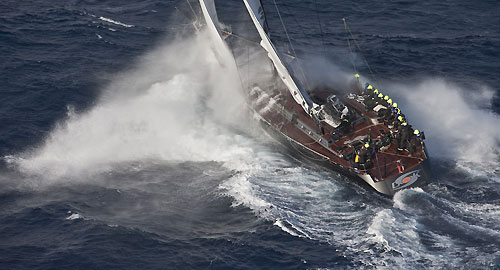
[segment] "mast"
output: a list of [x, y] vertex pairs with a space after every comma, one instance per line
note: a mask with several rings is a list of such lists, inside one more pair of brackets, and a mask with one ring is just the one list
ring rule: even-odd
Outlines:
[[268, 52], [268, 56], [271, 60], [282, 81], [287, 87], [295, 101], [303, 107], [306, 112], [309, 112], [313, 106], [313, 102], [298, 81], [295, 80], [290, 70], [291, 70], [286, 62], [282, 60], [283, 58], [277, 50], [271, 40], [268, 33], [267, 24], [263, 8], [259, 0], [243, 0], [251, 18], [261, 38], [260, 45]]

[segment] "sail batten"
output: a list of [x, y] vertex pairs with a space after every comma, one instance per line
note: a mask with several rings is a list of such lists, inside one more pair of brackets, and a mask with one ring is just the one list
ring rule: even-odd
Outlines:
[[262, 6], [259, 0], [243, 0], [253, 22], [261, 38], [260, 45], [268, 52], [268, 56], [271, 60], [281, 79], [292, 95], [295, 101], [303, 107], [306, 112], [309, 112], [313, 105], [313, 103], [306, 92], [299, 83], [293, 77], [288, 66], [274, 46], [270, 39], [267, 30], [266, 32], [267, 25]]

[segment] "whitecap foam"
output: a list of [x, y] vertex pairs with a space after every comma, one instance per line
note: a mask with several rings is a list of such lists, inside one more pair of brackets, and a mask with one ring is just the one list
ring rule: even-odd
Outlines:
[[117, 25], [118, 25], [129, 28], [135, 27], [134, 25], [126, 24], [123, 23], [109, 18], [103, 17], [102, 16], [98, 18], [99, 20], [103, 21]]
[[70, 216], [66, 217], [66, 220], [72, 220], [83, 219], [83, 216], [77, 213], [72, 213]]
[[293, 236], [300, 237], [300, 235], [296, 233], [292, 230], [291, 230], [284, 225], [280, 219], [277, 219], [274, 223], [274, 225], [278, 226], [280, 228], [284, 231], [288, 233]]
[[403, 210], [407, 210], [409, 206], [404, 202], [404, 198], [408, 196], [408, 194], [420, 193], [424, 193], [424, 191], [419, 187], [415, 188], [408, 189], [402, 190], [401, 190], [396, 193], [393, 198], [394, 206], [396, 208]]

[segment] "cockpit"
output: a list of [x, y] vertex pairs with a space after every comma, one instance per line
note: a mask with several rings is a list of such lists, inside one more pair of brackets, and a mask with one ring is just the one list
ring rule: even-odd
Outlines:
[[349, 113], [349, 110], [347, 106], [334, 94], [333, 94], [327, 97], [327, 108], [331, 109], [331, 113], [340, 119], [343, 119], [347, 117]]
[[350, 112], [348, 108], [335, 94], [331, 94], [326, 98], [326, 102], [320, 105], [316, 105], [313, 111], [320, 121], [326, 122], [326, 123], [335, 128], [339, 126], [343, 119], [348, 119]]

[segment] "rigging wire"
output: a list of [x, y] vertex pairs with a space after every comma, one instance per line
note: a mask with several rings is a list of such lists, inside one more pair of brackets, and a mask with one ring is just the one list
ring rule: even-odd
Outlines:
[[199, 22], [199, 19], [189, 0], [186, 0], [186, 1], [188, 4], [195, 17], [197, 22]]
[[297, 55], [294, 47], [291, 41], [290, 37], [286, 28], [280, 12], [277, 5], [276, 0], [273, 0], [276, 10], [282, 25], [285, 33], [287, 37], [288, 41], [290, 44], [292, 50], [295, 57], [297, 57]]
[[[347, 23], [345, 18], [343, 18], [344, 26], [345, 29], [348, 33], [354, 44], [358, 50], [362, 57], [362, 58], [370, 73], [376, 82], [376, 77], [373, 72], [365, 57], [363, 56], [362, 51], [356, 38], [352, 32], [350, 28]], [[349, 49], [350, 51], [352, 56], [352, 60], [355, 71], [356, 70], [355, 66], [354, 61], [353, 51], [350, 43], [349, 36], [348, 38]]]
[[[353, 50], [351, 46], [351, 42], [349, 37], [348, 36], [347, 41], [350, 53], [351, 59], [351, 63], [354, 70], [356, 74], [358, 73], [355, 63], [354, 57]], [[344, 18], [344, 25], [346, 28], [345, 20]], [[346, 30], [347, 32], [347, 27]]]
[[[243, 81], [238, 63], [236, 63], [236, 58], [235, 60], [235, 64], [237, 71], [238, 76], [242, 90], [246, 90], [245, 89]], [[234, 51], [232, 47], [231, 46], [227, 46], [230, 48], [232, 54], [234, 55], [235, 52]]]
[[315, 6], [317, 17], [318, 22], [320, 30], [320, 33], [322, 41], [322, 52], [324, 60], [326, 61], [326, 50], [325, 43], [322, 26], [321, 20], [319, 14], [318, 6], [317, 4], [317, 0], [315, 0]]
[[233, 36], [234, 37], [242, 40], [248, 43], [253, 44], [259, 45], [260, 43], [257, 41], [251, 40], [247, 38], [240, 35], [235, 34], [231, 32], [221, 29], [220, 31], [225, 34], [229, 36]]
[[[299, 57], [298, 59], [297, 54], [293, 45], [291, 41], [290, 37], [286, 28], [280, 12], [277, 5], [276, 0], [273, 0], [276, 10], [282, 25], [293, 53], [298, 62], [299, 61]], [[309, 85], [307, 78], [300, 64], [299, 63], [299, 68], [304, 78], [305, 82], [307, 88], [310, 88]]]
[[[235, 60], [235, 67], [236, 67], [239, 80], [242, 91], [249, 90], [249, 86], [248, 79], [247, 77], [247, 89], [245, 89], [244, 81], [243, 81], [241, 69], [236, 60], [236, 57]], [[232, 46], [228, 46], [231, 51], [231, 52], [234, 57], [235, 53], [234, 48]], [[249, 65], [249, 63], [246, 64]]]
[[[307, 36], [305, 30], [304, 32], [304, 27], [298, 22], [297, 17], [298, 16], [292, 16], [293, 19], [295, 23], [299, 29], [302, 35], [302, 36], [306, 37]], [[286, 12], [290, 14], [294, 14], [290, 11], [290, 7], [289, 4], [285, 3], [281, 3], [281, 7], [282, 6], [286, 8]]]
[[247, 89], [250, 89], [250, 48], [251, 47], [247, 46]]

